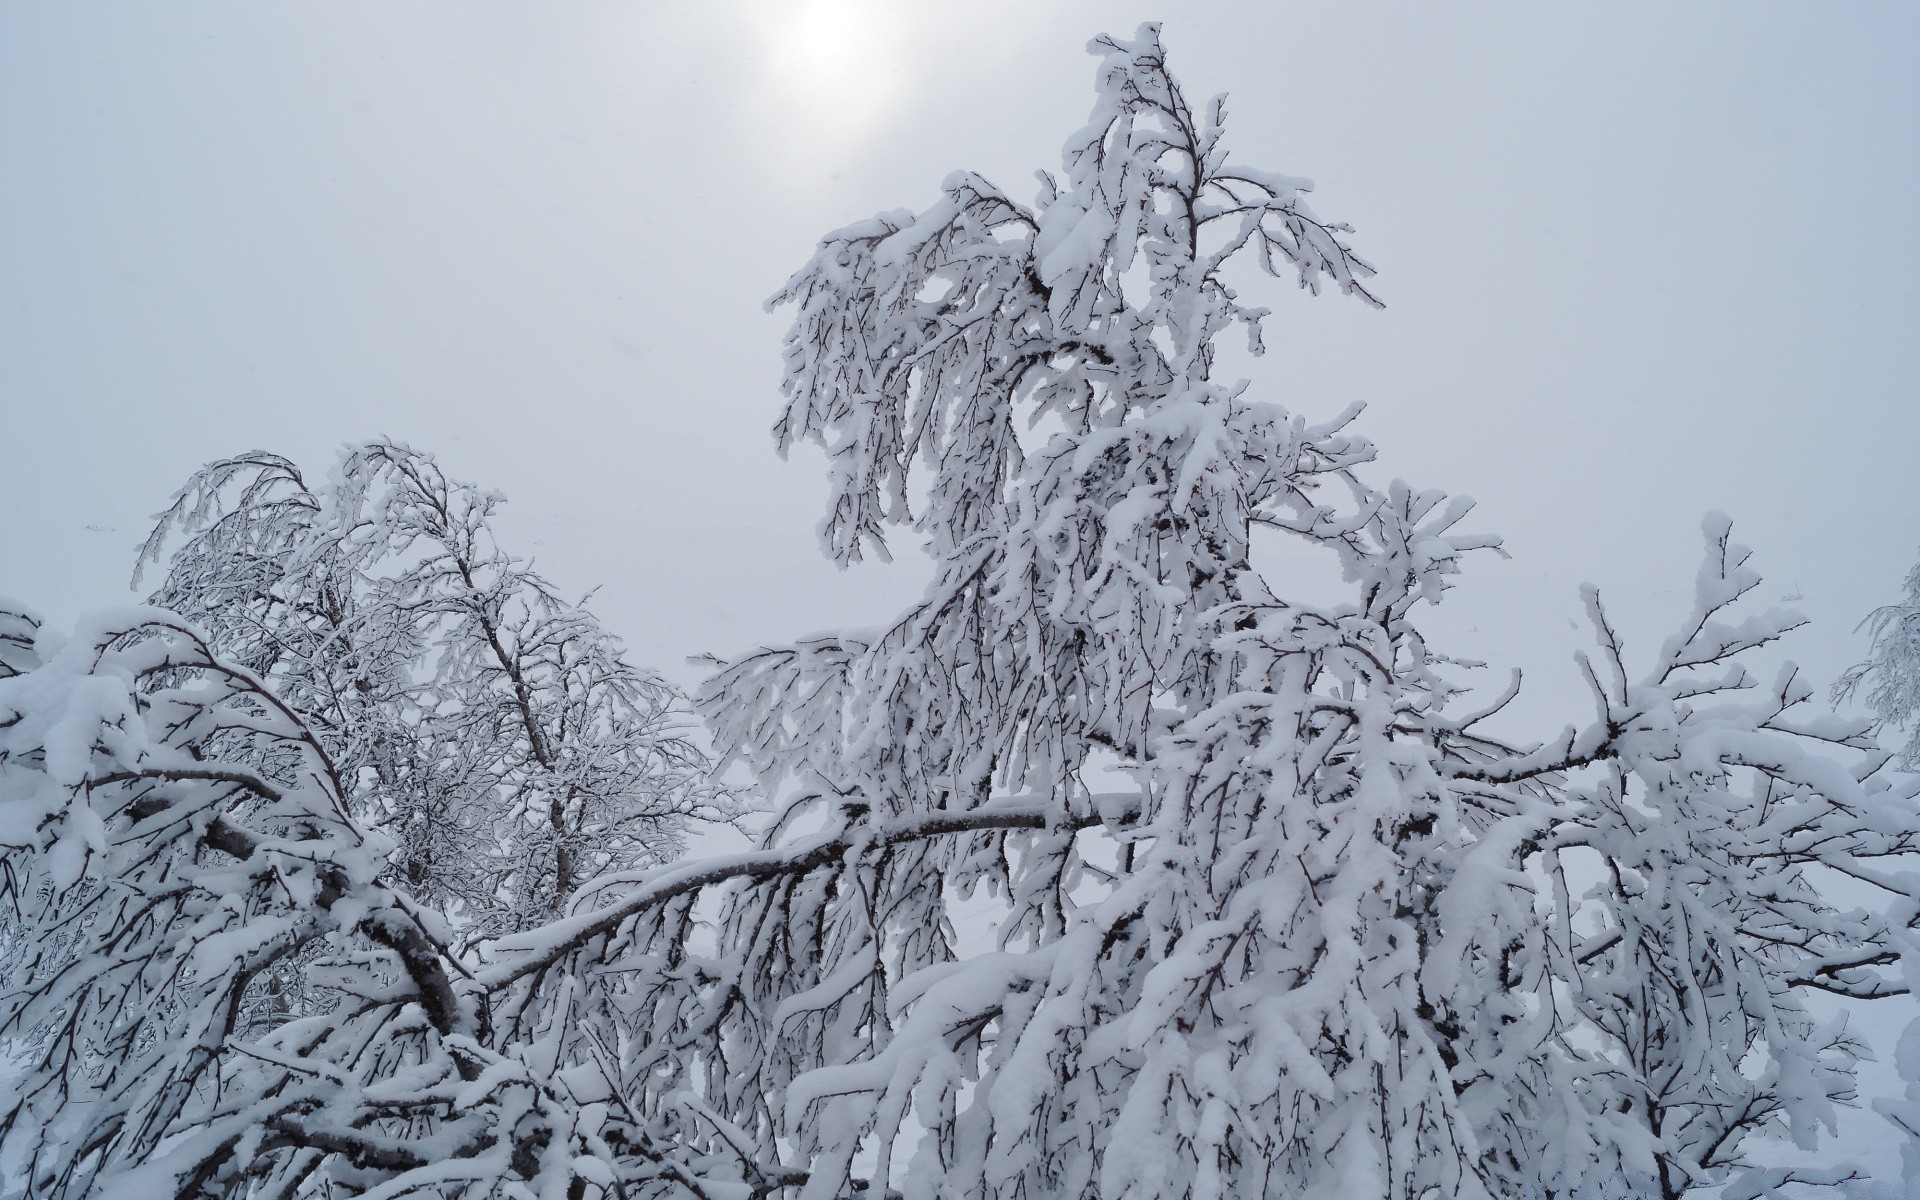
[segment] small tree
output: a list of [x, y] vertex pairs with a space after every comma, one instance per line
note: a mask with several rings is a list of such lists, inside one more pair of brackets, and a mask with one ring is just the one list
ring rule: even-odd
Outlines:
[[166, 560], [166, 574], [151, 600], [203, 627], [216, 651], [254, 672], [317, 733], [342, 773], [355, 814], [395, 838], [395, 869], [413, 895], [436, 906], [452, 906], [477, 929], [521, 928], [562, 911], [570, 894], [596, 874], [662, 863], [678, 854], [682, 822], [711, 797], [681, 698], [662, 678], [632, 666], [585, 605], [563, 601], [548, 582], [496, 544], [490, 521], [500, 496], [448, 479], [430, 456], [386, 440], [347, 447], [323, 484], [311, 487], [293, 462], [263, 451], [216, 462], [195, 473], [160, 518], [142, 553], [142, 564]]

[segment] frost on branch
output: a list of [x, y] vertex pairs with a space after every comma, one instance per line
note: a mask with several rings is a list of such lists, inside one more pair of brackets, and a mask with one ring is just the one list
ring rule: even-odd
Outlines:
[[255, 671], [315, 731], [340, 769], [354, 813], [397, 841], [396, 869], [413, 896], [455, 912], [463, 928], [520, 928], [560, 912], [575, 889], [596, 874], [660, 863], [678, 854], [683, 821], [713, 800], [682, 700], [664, 679], [633, 666], [584, 604], [564, 601], [544, 578], [497, 546], [490, 521], [501, 497], [446, 478], [432, 457], [391, 441], [347, 446], [326, 480], [312, 486], [292, 462], [261, 451], [208, 465], [183, 487], [147, 542], [142, 561], [162, 561], [169, 541], [178, 538], [153, 601], [200, 625], [218, 651]]

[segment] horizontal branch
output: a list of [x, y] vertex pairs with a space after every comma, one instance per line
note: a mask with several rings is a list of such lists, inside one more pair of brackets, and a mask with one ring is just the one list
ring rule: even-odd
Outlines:
[[542, 971], [595, 938], [609, 933], [640, 912], [702, 889], [737, 880], [757, 880], [810, 872], [854, 855], [891, 846], [955, 834], [999, 830], [1059, 828], [1077, 830], [1100, 824], [1106, 819], [1097, 811], [1068, 813], [1056, 804], [1039, 804], [930, 813], [878, 827], [864, 826], [792, 847], [743, 852], [663, 869], [611, 906], [551, 922], [536, 929], [495, 939], [487, 949], [511, 958], [476, 976], [483, 987], [492, 991]]
[[1877, 949], [1845, 959], [1830, 960], [1787, 981], [1791, 986], [1811, 988], [1847, 998], [1864, 1000], [1881, 999], [1908, 994], [1910, 989], [1904, 985], [1868, 972], [1868, 968], [1891, 966], [1899, 960], [1899, 952], [1889, 949]]
[[[244, 769], [214, 766], [165, 767], [147, 766], [134, 770], [111, 773], [90, 781], [95, 787], [146, 781], [192, 781], [229, 783], [246, 788], [266, 800], [276, 802], [285, 799], [283, 790], [255, 773]], [[158, 814], [173, 806], [167, 800], [149, 795], [134, 802], [129, 809], [137, 821]]]
[[266, 1121], [267, 1131], [291, 1144], [345, 1157], [356, 1167], [397, 1174], [430, 1166], [440, 1158], [427, 1158], [414, 1146], [398, 1139], [379, 1137], [339, 1125], [312, 1123], [292, 1113], [281, 1113]]
[[1611, 732], [1603, 726], [1596, 726], [1579, 736], [1570, 728], [1556, 741], [1504, 762], [1483, 765], [1445, 764], [1442, 768], [1447, 777], [1474, 781], [1495, 785], [1521, 782], [1565, 773], [1606, 760], [1612, 751]]

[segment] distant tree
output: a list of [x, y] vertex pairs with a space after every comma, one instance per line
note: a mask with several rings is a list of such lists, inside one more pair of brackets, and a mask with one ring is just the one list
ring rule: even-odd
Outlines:
[[[1871, 635], [1868, 657], [1844, 672], [1832, 690], [1836, 704], [1857, 698], [1874, 714], [1875, 732], [1905, 735], [1895, 755], [1897, 765], [1906, 771], [1920, 771], [1920, 723], [1913, 718], [1920, 712], [1920, 564], [1906, 575], [1903, 599], [1875, 610], [1862, 625]], [[1920, 1017], [1910, 1021], [1897, 1046], [1894, 1066], [1905, 1084], [1904, 1097], [1879, 1100], [1875, 1108], [1903, 1134], [1902, 1158], [1907, 1184], [1904, 1194], [1909, 1200], [1920, 1200]], [[1906, 986], [1920, 985], [1920, 939], [1909, 938], [1904, 945], [1903, 969]]]
[[[750, 772], [772, 812], [756, 848], [598, 873], [536, 923], [528, 905], [459, 942], [410, 881], [461, 913], [486, 886], [442, 884], [444, 859], [396, 870], [412, 806], [441, 787], [442, 713], [518, 712], [545, 611], [465, 534], [486, 503], [443, 500], [415, 456], [391, 447], [312, 490], [275, 460], [208, 477], [167, 519], [189, 526], [187, 620], [155, 609], [112, 615], [63, 638], [15, 609], [0, 611], [0, 834], [10, 912], [0, 1028], [20, 1062], [0, 1094], [0, 1163], [39, 1197], [400, 1197], [1005, 1200], [1672, 1198], [1724, 1184], [1749, 1197], [1848, 1171], [1742, 1171], [1749, 1135], [1778, 1127], [1808, 1146], [1850, 1095], [1858, 1045], [1805, 1003], [1813, 991], [1853, 1002], [1907, 991], [1918, 811], [1856, 722], [1801, 715], [1810, 690], [1790, 669], [1761, 687], [1744, 666], [1799, 619], [1747, 608], [1758, 578], [1714, 517], [1690, 615], [1638, 670], [1594, 593], [1593, 713], [1539, 743], [1511, 744], [1481, 731], [1519, 688], [1487, 701], [1420, 627], [1469, 554], [1494, 540], [1459, 532], [1467, 503], [1366, 475], [1373, 451], [1343, 415], [1315, 424], [1214, 375], [1223, 334], [1256, 336], [1264, 311], [1240, 302], [1242, 264], [1371, 299], [1344, 232], [1304, 207], [1305, 181], [1228, 165], [1221, 104], [1189, 105], [1149, 25], [1134, 39], [1098, 38], [1098, 103], [1033, 207], [960, 173], [924, 213], [893, 212], [830, 234], [775, 300], [795, 306], [779, 441], [823, 446], [833, 478], [823, 542], [843, 562], [911, 527], [934, 559], [928, 593], [887, 629], [761, 648], [720, 665], [698, 697], [726, 767]], [[1344, 572], [1340, 603], [1289, 600], [1254, 564], [1265, 538], [1319, 549]], [[535, 751], [537, 716], [510, 738], [522, 771], [486, 795], [552, 797]], [[260, 1004], [274, 971], [292, 971], [312, 996], [292, 1010]], [[1836, 880], [1877, 901], [1839, 912]], [[385, 755], [427, 763], [383, 776]]]
[[463, 923], [489, 930], [521, 928], [561, 912], [573, 891], [596, 874], [658, 864], [677, 855], [684, 819], [710, 798], [703, 755], [689, 736], [693, 721], [677, 691], [653, 673], [634, 667], [584, 604], [565, 601], [529, 564], [500, 549], [490, 522], [501, 497], [447, 478], [432, 457], [390, 440], [346, 447], [322, 483], [312, 485], [291, 461], [263, 451], [215, 462], [195, 473], [158, 521], [141, 555], [142, 565], [165, 561], [165, 575], [150, 600], [203, 628], [214, 651], [252, 671], [315, 732], [340, 771], [353, 814], [395, 839], [394, 871], [416, 899], [456, 911]]
[[1913, 719], [1920, 710], [1920, 565], [1916, 565], [1906, 576], [1904, 597], [1898, 602], [1876, 609], [1863, 625], [1871, 634], [1869, 657], [1844, 672], [1834, 688], [1836, 702], [1858, 697], [1874, 714], [1880, 730], [1904, 732], [1905, 739], [1898, 752], [1901, 767], [1909, 771], [1920, 770], [1920, 723]]

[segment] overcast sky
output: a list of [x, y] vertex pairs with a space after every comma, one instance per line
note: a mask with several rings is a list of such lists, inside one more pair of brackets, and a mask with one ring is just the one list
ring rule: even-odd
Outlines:
[[393, 3], [80, 4], [0, 0], [0, 590], [57, 618], [127, 599], [126, 577], [147, 519], [203, 460], [261, 446], [321, 468], [341, 441], [387, 434], [436, 452], [449, 472], [507, 493], [506, 535], [569, 591], [600, 586], [599, 609], [642, 659], [690, 680], [685, 656], [883, 619], [918, 587], [915, 564], [837, 574], [814, 549], [823, 473], [810, 451], [781, 464], [770, 446], [783, 318], [759, 307], [826, 230], [884, 208], [926, 206], [948, 170], [974, 168], [1022, 196], [1090, 105], [1089, 36], [1162, 19], [1173, 69], [1192, 93], [1231, 92], [1230, 144], [1237, 161], [1315, 178], [1318, 213], [1353, 223], [1388, 309], [1273, 289], [1269, 358], [1253, 367], [1257, 393], [1317, 417], [1361, 400], [1388, 473], [1479, 498], [1478, 527], [1506, 534], [1512, 561], [1485, 560], [1437, 619], [1457, 651], [1535, 669], [1541, 733], [1567, 722], [1578, 583], [1600, 583], [1642, 652], [1689, 603], [1703, 512], [1728, 510], [1770, 584], [1816, 619], [1793, 651], [1823, 681], [1864, 650], [1853, 624], [1896, 593], [1920, 539], [1914, 394], [1920, 371], [1920, 6], [1909, 4], [1384, 5], [860, 2], [595, 4]]
[[1274, 289], [1273, 353], [1253, 370], [1261, 393], [1314, 416], [1362, 399], [1389, 472], [1479, 498], [1478, 525], [1507, 535], [1512, 562], [1485, 561], [1457, 596], [1451, 618], [1483, 657], [1566, 660], [1579, 581], [1602, 584], [1628, 621], [1658, 632], [1688, 598], [1702, 512], [1727, 509], [1779, 593], [1796, 594], [1821, 626], [1800, 653], [1828, 675], [1857, 650], [1853, 622], [1893, 594], [1920, 538], [1920, 490], [1913, 486], [1920, 137], [1920, 11], [1909, 5], [1316, 6], [808, 2], [781, 4], [28, 4], [5, 0], [0, 15], [0, 385], [7, 457], [0, 478], [0, 588], [56, 616], [119, 599], [145, 517], [204, 459], [261, 446], [319, 465], [340, 441], [387, 433], [437, 452], [450, 471], [507, 493], [509, 533], [570, 590], [600, 585], [604, 612], [643, 657], [681, 674], [684, 655], [883, 618], [918, 582], [914, 567], [838, 575], [817, 558], [812, 531], [823, 489], [816, 455], [781, 464], [770, 443], [783, 318], [759, 307], [825, 230], [883, 208], [927, 205], [949, 169], [974, 168], [1021, 194], [1088, 110], [1091, 34], [1161, 18], [1173, 66], [1193, 93], [1229, 92], [1236, 158], [1316, 179], [1318, 212], [1353, 223], [1388, 309]]

